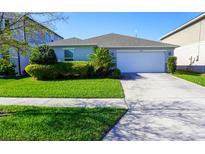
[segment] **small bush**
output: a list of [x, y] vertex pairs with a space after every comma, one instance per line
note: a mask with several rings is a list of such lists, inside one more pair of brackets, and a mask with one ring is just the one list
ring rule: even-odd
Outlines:
[[87, 74], [89, 78], [92, 78], [96, 76], [96, 73], [94, 67], [90, 64], [89, 63], [88, 70]]
[[111, 78], [119, 79], [121, 76], [121, 71], [120, 70], [116, 68], [117, 69], [112, 70], [111, 73]]
[[168, 72], [173, 74], [176, 70], [177, 64], [176, 66], [177, 57], [172, 56], [168, 58], [167, 67]]
[[54, 50], [49, 47], [50, 46], [45, 45], [44, 46], [36, 47], [38, 48], [33, 48], [31, 54], [30, 59], [30, 63], [33, 64], [39, 64], [48, 65], [57, 63], [57, 60]]
[[94, 54], [93, 52], [90, 56], [91, 63], [95, 70], [97, 74], [97, 75], [102, 76], [106, 76], [109, 72], [112, 67], [113, 67], [112, 56], [110, 54], [108, 49], [104, 48], [95, 48]]
[[87, 62], [77, 61], [74, 61], [70, 62], [60, 62], [53, 65], [48, 65], [32, 64], [28, 65], [25, 70], [31, 76], [37, 79], [38, 80], [51, 80], [59, 78], [64, 78], [62, 79], [71, 78], [83, 78], [87, 77], [88, 73], [88, 70], [89, 66]]
[[6, 75], [10, 76], [11, 75], [16, 75], [15, 69], [15, 65], [13, 64], [9, 61], [5, 59], [0, 59], [0, 75]]

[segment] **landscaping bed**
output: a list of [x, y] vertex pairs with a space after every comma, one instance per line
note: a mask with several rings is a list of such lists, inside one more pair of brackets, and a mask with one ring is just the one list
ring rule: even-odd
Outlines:
[[200, 85], [203, 86], [205, 86], [205, 75], [203, 74], [192, 72], [185, 71], [181, 70], [177, 70], [174, 75], [175, 76], [186, 80]]
[[0, 140], [5, 141], [11, 140], [24, 141], [26, 140], [31, 141], [35, 141], [39, 140], [44, 141], [44, 140], [53, 141], [69, 140], [72, 141], [97, 140], [101, 140], [102, 138], [107, 132], [119, 119], [126, 111], [126, 109], [114, 108], [76, 108], [54, 107], [45, 107], [23, 106], [0, 106], [0, 113], [2, 113], [2, 116], [0, 116]]
[[0, 79], [0, 97], [27, 97], [48, 98], [123, 98], [124, 96], [123, 90], [120, 81], [116, 79], [86, 79], [64, 80], [44, 81], [34, 80], [33, 78], [29, 77], [24, 77], [26, 78], [12, 79]]

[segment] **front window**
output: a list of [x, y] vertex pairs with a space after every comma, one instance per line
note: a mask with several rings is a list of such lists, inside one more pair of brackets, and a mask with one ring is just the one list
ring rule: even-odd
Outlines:
[[73, 57], [74, 49], [64, 49], [64, 60], [67, 61], [72, 61], [73, 59]]

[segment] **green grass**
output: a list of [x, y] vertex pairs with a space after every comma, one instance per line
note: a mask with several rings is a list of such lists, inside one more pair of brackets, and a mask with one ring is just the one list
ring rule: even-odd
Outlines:
[[205, 75], [203, 74], [198, 73], [190, 72], [179, 70], [173, 75], [175, 76], [186, 80], [200, 85], [203, 86], [205, 86]]
[[68, 98], [120, 98], [124, 97], [124, 95], [120, 81], [116, 79], [90, 79], [68, 80], [46, 81], [41, 81], [35, 80], [29, 77], [25, 78], [17, 79], [0, 79], [0, 97], [48, 97], [61, 98], [59, 97]]
[[[26, 141], [24, 140], [33, 141], [39, 140], [43, 141], [47, 140], [52, 141], [70, 140], [74, 141], [79, 140], [101, 140], [102, 138], [107, 132], [125, 112], [125, 109], [115, 108], [76, 108], [54, 107], [45, 107], [23, 106], [0, 106], [0, 140], [8, 141], [9, 140]], [[1, 114], [5, 112], [5, 115]]]

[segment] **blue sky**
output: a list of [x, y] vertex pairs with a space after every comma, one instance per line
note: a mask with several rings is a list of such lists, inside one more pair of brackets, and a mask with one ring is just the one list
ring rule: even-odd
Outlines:
[[116, 33], [128, 35], [135, 36], [143, 38], [154, 40], [159, 40], [159, 38], [168, 32], [178, 27], [184, 23], [197, 16], [202, 13], [191, 12], [187, 13], [166, 13], [162, 12], [150, 13], [96, 13], [85, 13], [64, 13], [64, 15], [69, 16], [68, 23], [64, 23], [60, 22], [56, 24], [55, 31], [59, 34], [65, 38], [73, 37], [86, 38], [104, 34], [109, 33]]

